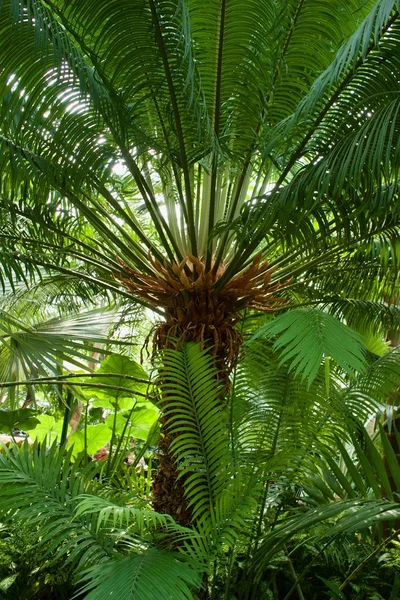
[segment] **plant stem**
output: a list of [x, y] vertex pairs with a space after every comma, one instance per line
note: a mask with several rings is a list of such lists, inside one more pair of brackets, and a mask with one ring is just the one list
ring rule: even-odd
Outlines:
[[107, 464], [106, 471], [106, 476], [110, 476], [111, 463], [113, 446], [114, 445], [114, 441], [116, 434], [115, 434], [118, 406], [118, 402], [115, 402], [114, 416], [113, 423], [112, 433], [110, 443], [108, 454]]
[[68, 431], [68, 427], [71, 415], [74, 398], [73, 394], [69, 390], [67, 393], [65, 409], [64, 414], [63, 423], [60, 441], [60, 445], [63, 446], [66, 442]]
[[296, 588], [297, 584], [301, 581], [317, 559], [335, 539], [333, 536], [322, 548], [313, 558], [307, 566], [297, 578], [289, 591], [283, 599], [284, 600], [288, 600]]
[[[128, 425], [133, 412], [136, 407], [136, 401], [135, 401], [127, 417], [126, 422], [123, 429], [117, 444], [113, 459], [111, 462], [110, 469], [111, 474], [116, 467], [116, 466], [120, 449], [125, 436]], [[110, 455], [111, 453], [111, 448], [110, 450]]]
[[217, 600], [216, 597], [216, 578], [217, 572], [218, 558], [216, 558], [214, 562], [213, 574], [212, 583], [211, 599], [209, 600]]
[[[368, 561], [376, 555], [382, 548], [386, 544], [397, 535], [400, 533], [400, 529], [398, 529], [388, 537], [383, 540], [361, 563], [348, 575], [339, 588], [340, 591], [343, 591], [349, 582], [358, 574]], [[335, 598], [331, 597], [330, 600], [335, 600]]]
[[273, 588], [274, 600], [279, 600], [279, 592], [276, 580], [276, 575], [275, 572], [272, 578], [272, 584]]
[[234, 564], [235, 554], [235, 553], [232, 547], [229, 552], [229, 559], [228, 574], [227, 572], [225, 591], [223, 600], [230, 600], [230, 586], [232, 569]]
[[87, 437], [88, 417], [88, 411], [89, 403], [88, 401], [86, 402], [85, 413], [84, 433], [84, 450], [86, 458], [87, 458], [88, 454], [87, 447]]
[[[128, 392], [133, 395], [137, 395], [145, 398], [149, 398], [147, 394], [140, 392], [121, 386], [116, 386], [108, 384], [95, 383], [85, 382], [68, 382], [68, 385], [72, 386], [85, 387], [114, 390], [124, 392]], [[0, 388], [11, 387], [9, 388], [14, 388], [22, 385], [26, 385], [26, 381], [21, 381], [15, 382], [9, 381], [11, 382], [6, 382], [0, 383]], [[59, 384], [63, 379], [53, 378], [51, 379], [46, 379], [45, 383], [49, 385], [52, 384]], [[32, 380], [33, 383], [39, 383], [33, 380]]]
[[[289, 555], [290, 554], [287, 554], [287, 558], [290, 572], [291, 572], [296, 588], [299, 598], [299, 600], [305, 600], [299, 581], [299, 579], [294, 568], [292, 561]], [[287, 548], [285, 547], [284, 546], [285, 552], [287, 552]]]

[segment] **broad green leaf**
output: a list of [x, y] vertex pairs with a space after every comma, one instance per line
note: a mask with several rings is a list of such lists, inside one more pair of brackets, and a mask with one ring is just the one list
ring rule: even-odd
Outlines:
[[[116, 420], [115, 433], [122, 434], [128, 418], [129, 417], [129, 425], [126, 430], [126, 433], [137, 439], [147, 440], [151, 429], [158, 419], [158, 411], [156, 407], [149, 402], [144, 402], [137, 405], [131, 415], [129, 416], [129, 413], [118, 413], [115, 420]], [[107, 415], [106, 422], [107, 426], [112, 430], [114, 426], [114, 414]]]
[[48, 446], [56, 440], [60, 438], [63, 424], [62, 420], [56, 421], [54, 417], [50, 415], [41, 415], [37, 417], [38, 423], [32, 431], [31, 430], [30, 436], [32, 439], [42, 443], [46, 437], [46, 439]]
[[82, 389], [87, 398], [92, 398], [92, 406], [97, 407], [110, 408], [117, 403], [119, 410], [129, 410], [133, 406], [135, 391], [145, 395], [147, 388], [147, 384], [140, 381], [135, 381], [126, 377], [132, 377], [142, 380], [147, 380], [148, 376], [142, 367], [137, 363], [124, 355], [118, 354], [110, 354], [102, 363], [96, 374], [110, 374], [109, 376], [96, 378], [91, 378], [87, 380], [90, 384], [96, 381], [97, 385], [102, 384], [110, 387], [103, 389], [100, 387], [86, 387]]
[[[87, 453], [90, 455], [94, 454], [110, 441], [112, 433], [109, 427], [105, 424], [101, 424], [97, 425], [89, 425], [86, 429]], [[73, 456], [76, 456], [85, 449], [85, 434], [84, 430], [80, 430], [71, 435], [69, 439], [69, 447], [73, 446]]]
[[87, 388], [84, 393], [86, 393], [87, 401], [91, 398], [90, 402], [90, 406], [93, 408], [101, 408], [105, 409], [114, 410], [114, 408], [111, 402], [108, 398], [94, 397], [93, 396], [92, 392], [89, 391], [89, 388]]
[[147, 402], [138, 404], [130, 419], [132, 425], [131, 434], [134, 438], [145, 440], [147, 439], [151, 430], [157, 421], [159, 413], [156, 407], [149, 402]]
[[[96, 408], [102, 408], [112, 410], [114, 410], [115, 406], [115, 400], [111, 397], [107, 398], [108, 390], [98, 390], [98, 394], [96, 391], [96, 396], [91, 401], [91, 407]], [[117, 401], [117, 407], [118, 411], [128, 411], [132, 408], [136, 401], [134, 397], [119, 397]]]
[[[126, 425], [127, 421], [127, 415], [122, 413], [116, 413], [118, 415], [110, 414], [106, 417], [105, 422], [107, 426], [110, 430], [114, 430], [114, 434], [121, 435]], [[128, 425], [126, 432], [129, 433], [129, 427]]]
[[33, 431], [40, 421], [36, 416], [36, 411], [29, 409], [18, 409], [16, 410], [0, 410], [0, 431], [4, 433], [12, 433], [12, 429], [19, 429], [25, 431]]

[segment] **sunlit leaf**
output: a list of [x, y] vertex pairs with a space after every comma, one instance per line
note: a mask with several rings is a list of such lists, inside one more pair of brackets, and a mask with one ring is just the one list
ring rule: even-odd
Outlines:
[[30, 437], [34, 440], [42, 443], [46, 437], [47, 444], [51, 444], [56, 440], [60, 440], [62, 429], [63, 424], [62, 420], [56, 421], [53, 416], [44, 414], [37, 417], [39, 422], [30, 433]]
[[73, 455], [76, 456], [81, 452], [85, 450], [85, 430], [86, 432], [86, 450], [89, 455], [93, 455], [110, 441], [112, 433], [108, 426], [104, 424], [97, 425], [90, 425], [86, 427], [86, 429], [78, 431], [72, 434], [69, 439], [69, 446], [73, 446]]
[[361, 336], [334, 317], [322, 311], [315, 309], [295, 309], [278, 316], [270, 323], [260, 329], [253, 338], [276, 337], [272, 348], [279, 352], [281, 364], [288, 363], [290, 372], [292, 370], [310, 385], [314, 379], [324, 359], [330, 357], [349, 375], [354, 376], [356, 371], [363, 371], [365, 364], [365, 359]]
[[[104, 389], [100, 387], [89, 387], [82, 388], [83, 392], [87, 398], [92, 398], [92, 406], [96, 407], [111, 408], [117, 403], [119, 410], [129, 410], [133, 405], [135, 396], [135, 392], [146, 393], [148, 376], [144, 370], [139, 364], [125, 356], [120, 354], [112, 354], [105, 359], [95, 374], [109, 374], [111, 375], [95, 379], [96, 383], [111, 386]], [[126, 376], [135, 378], [140, 381], [137, 381], [127, 378]], [[94, 379], [87, 379], [88, 383], [93, 383]]]

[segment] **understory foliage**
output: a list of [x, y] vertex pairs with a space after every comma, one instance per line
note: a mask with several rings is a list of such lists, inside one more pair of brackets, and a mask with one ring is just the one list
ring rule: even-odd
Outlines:
[[[0, 512], [4, 523], [31, 524], [30, 536], [37, 538], [34, 546], [46, 565], [61, 564], [68, 574], [69, 594], [94, 599], [107, 597], [111, 593], [120, 599], [172, 598], [288, 598], [300, 588], [312, 598], [323, 592], [341, 598], [339, 588], [358, 567], [371, 573], [367, 584], [355, 575], [348, 590], [363, 590], [359, 597], [390, 599], [389, 586], [399, 585], [396, 546], [389, 544], [400, 517], [400, 469], [395, 451], [380, 424], [373, 439], [363, 426], [367, 415], [378, 412], [390, 392], [396, 389], [400, 375], [400, 356], [397, 349], [364, 364], [363, 370], [349, 380], [345, 370], [330, 358], [328, 375], [325, 364], [320, 364], [311, 380], [293, 372], [302, 352], [307, 374], [321, 359], [307, 352], [307, 340], [298, 346], [294, 362], [288, 364], [286, 354], [275, 351], [273, 341], [262, 327], [247, 343], [245, 361], [237, 368], [229, 397], [217, 377], [211, 354], [197, 344], [184, 344], [179, 350], [167, 349], [161, 354], [157, 387], [160, 410], [169, 411], [168, 431], [173, 437], [172, 449], [192, 516], [191, 527], [183, 527], [151, 508], [149, 496], [132, 475], [123, 483], [123, 469], [107, 477], [104, 463], [73, 457], [73, 447], [68, 450], [45, 443], [4, 448], [0, 456]], [[363, 353], [361, 344], [347, 366], [354, 369]], [[337, 566], [329, 572], [326, 565], [334, 555]], [[383, 584], [383, 571], [392, 584]], [[400, 435], [395, 428], [393, 432], [399, 446]], [[168, 396], [168, 405], [163, 408], [163, 396]], [[349, 341], [355, 337], [345, 329]]]

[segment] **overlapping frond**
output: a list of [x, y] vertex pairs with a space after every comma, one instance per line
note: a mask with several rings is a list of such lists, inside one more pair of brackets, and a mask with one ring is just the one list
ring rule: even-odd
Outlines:
[[377, 403], [381, 405], [391, 404], [396, 392], [397, 387], [400, 380], [400, 350], [395, 348], [386, 354], [380, 357], [371, 364], [369, 366], [365, 373], [359, 376], [357, 380], [349, 389], [347, 395], [347, 402], [355, 406], [369, 399], [373, 399]]
[[[393, 502], [397, 502], [400, 485], [400, 471], [395, 451], [381, 425], [378, 429], [378, 441], [379, 447], [377, 447], [366, 430], [360, 426], [356, 432], [352, 432], [350, 438], [350, 444], [346, 446], [338, 438], [336, 445], [338, 453], [336, 458], [326, 447], [320, 459], [319, 470], [314, 464], [305, 480], [305, 492], [309, 494], [312, 501], [317, 503], [331, 501], [339, 498], [344, 500], [350, 498], [369, 497], [378, 500], [384, 497]], [[392, 432], [392, 437], [398, 440], [398, 433]], [[382, 446], [384, 455], [381, 454], [380, 446]]]
[[177, 600], [192, 600], [194, 590], [200, 586], [201, 580], [198, 574], [178, 555], [169, 554], [157, 549], [152, 549], [139, 555], [133, 555], [110, 560], [103, 564], [101, 569], [94, 567], [86, 571], [84, 579], [89, 581], [83, 588], [83, 592], [88, 592], [85, 597], [89, 600], [102, 600], [110, 595], [127, 600], [152, 600], [156, 597], [160, 600], [168, 600], [172, 597]]
[[328, 380], [322, 367], [313, 383], [309, 386], [299, 378], [288, 372], [288, 368], [279, 364], [279, 357], [271, 349], [271, 342], [257, 340], [246, 345], [246, 359], [238, 370], [232, 398], [232, 442], [240, 460], [245, 463], [262, 469], [263, 477], [269, 477], [271, 473], [280, 474], [289, 471], [294, 477], [295, 465], [300, 469], [303, 460], [318, 443], [329, 443], [333, 435], [342, 431], [344, 421], [353, 419], [340, 395], [338, 385], [330, 373]]
[[57, 551], [57, 556], [81, 566], [104, 561], [112, 552], [113, 541], [96, 534], [94, 519], [89, 516], [83, 517], [79, 520], [74, 520], [74, 509], [79, 495], [89, 490], [94, 472], [93, 467], [80, 472], [77, 462], [74, 467], [70, 467], [70, 453], [65, 458], [54, 443], [50, 448], [43, 444], [40, 449], [36, 443], [31, 449], [26, 442], [22, 447], [3, 448], [0, 454], [0, 510], [4, 519], [13, 515], [16, 519], [26, 520], [33, 526], [38, 527], [38, 537], [50, 553]]
[[104, 344], [108, 338], [108, 331], [113, 324], [114, 318], [112, 313], [102, 310], [96, 310], [63, 317], [42, 319], [32, 316], [31, 321], [27, 320], [27, 315], [15, 317], [6, 310], [0, 308], [0, 329], [1, 333], [0, 356], [0, 370], [2, 382], [10, 382], [18, 380], [18, 376], [23, 379], [28, 379], [39, 374], [41, 375], [56, 374], [65, 360], [86, 371], [88, 359], [91, 355], [96, 344]]
[[205, 517], [210, 518], [216, 498], [223, 493], [232, 474], [227, 429], [227, 416], [221, 409], [221, 398], [222, 390], [216, 379], [216, 371], [212, 365], [212, 356], [198, 344], [184, 344], [180, 350], [163, 350], [163, 365], [160, 375], [160, 383], [162, 392], [161, 409], [168, 418], [168, 432], [172, 437], [171, 449], [177, 460], [179, 476], [184, 477], [185, 490], [189, 505], [193, 507], [193, 519], [200, 520]]
[[[36, 442], [32, 448], [26, 443], [21, 447], [4, 448], [0, 454], [0, 511], [4, 519], [12, 517], [18, 520], [26, 521], [37, 530], [37, 544], [54, 560], [63, 560], [74, 567], [79, 590], [91, 591], [89, 597], [104, 598], [104, 594], [122, 592], [124, 598], [138, 598], [153, 597], [154, 589], [162, 590], [159, 597], [170, 598], [171, 593], [182, 598], [192, 598], [191, 589], [201, 586], [199, 576], [182, 556], [153, 548], [143, 551], [146, 546], [150, 546], [156, 537], [162, 538], [160, 528], [184, 539], [191, 536], [191, 532], [175, 525], [171, 517], [127, 506], [118, 506], [96, 494], [99, 490], [94, 476], [98, 470], [96, 463], [83, 468], [78, 462], [71, 466], [71, 451], [65, 454], [54, 444], [49, 448], [44, 444], [39, 448]], [[119, 547], [121, 540], [125, 540], [126, 548]], [[127, 577], [128, 564], [131, 577]]]
[[[213, 2], [150, 2], [138, 1], [127, 7], [111, 0], [93, 1], [63, 3], [52, 0], [28, 0], [22, 3], [7, 0], [1, 10], [2, 56], [12, 55], [3, 62], [1, 80], [3, 103], [1, 129], [3, 179], [1, 188], [14, 198], [34, 190], [36, 200], [44, 201], [53, 189], [89, 221], [104, 240], [111, 239], [110, 251], [134, 267], [149, 271], [148, 250], [160, 260], [159, 242], [169, 259], [183, 260], [190, 253], [205, 259], [209, 269], [216, 253], [216, 270], [222, 262], [231, 262], [239, 251], [232, 274], [239, 272], [244, 257], [249, 257], [271, 225], [265, 214], [256, 221], [250, 246], [243, 237], [235, 249], [229, 230], [218, 239], [212, 234], [217, 223], [237, 221], [247, 197], [260, 198], [281, 173], [281, 180], [304, 164], [304, 154], [321, 153], [323, 136], [340, 104], [329, 101], [313, 123], [310, 115], [328, 93], [343, 94], [358, 76], [363, 83], [376, 73], [385, 47], [395, 43], [395, 2], [364, 3], [339, 1], [328, 7], [324, 1], [273, 3]], [[131, 177], [133, 194], [142, 199], [156, 232], [155, 240], [148, 238], [114, 175], [113, 165], [120, 164]], [[383, 142], [373, 142], [373, 132], [380, 110], [362, 126], [359, 118], [351, 130], [361, 139], [369, 135], [371, 155], [378, 156]], [[304, 135], [289, 137], [278, 124], [277, 134], [270, 132], [271, 125], [285, 121], [298, 103], [293, 123], [300, 124]], [[393, 138], [394, 107], [390, 115], [386, 114], [387, 140]], [[348, 156], [356, 173], [360, 151]], [[335, 60], [335, 50], [346, 37], [351, 36]], [[326, 68], [304, 102], [301, 97]], [[320, 183], [314, 178], [309, 190], [312, 198]], [[287, 192], [282, 189], [279, 199], [286, 204]], [[356, 70], [354, 77], [348, 77], [350, 65]], [[289, 158], [285, 167], [282, 147]], [[160, 193], [166, 210], [160, 210]], [[310, 29], [315, 34], [304, 43]], [[301, 144], [293, 150], [294, 138]], [[342, 144], [339, 131], [337, 147]]]
[[397, 519], [400, 514], [400, 508], [398, 503], [383, 501], [358, 499], [332, 502], [307, 511], [302, 515], [279, 524], [272, 533], [260, 545], [254, 557], [252, 565], [252, 573], [255, 580], [259, 580], [265, 571], [272, 557], [290, 541], [297, 533], [308, 530], [314, 525], [330, 519], [337, 519], [337, 524], [326, 530], [325, 535], [319, 535], [319, 539], [327, 540], [332, 536], [364, 530], [386, 519]]
[[269, 324], [263, 327], [255, 334], [254, 339], [278, 336], [273, 345], [273, 351], [279, 351], [280, 363], [288, 362], [289, 371], [294, 370], [295, 376], [301, 374], [302, 379], [307, 381], [309, 386], [314, 379], [324, 359], [331, 358], [349, 375], [353, 375], [357, 371], [362, 371], [364, 367], [364, 359], [361, 337], [353, 330], [328, 314], [316, 309], [295, 309], [279, 316]]

